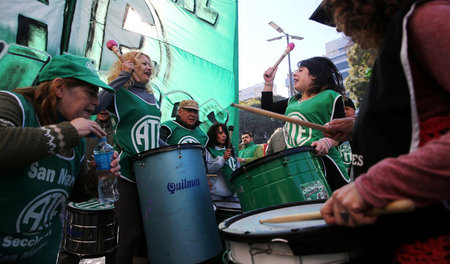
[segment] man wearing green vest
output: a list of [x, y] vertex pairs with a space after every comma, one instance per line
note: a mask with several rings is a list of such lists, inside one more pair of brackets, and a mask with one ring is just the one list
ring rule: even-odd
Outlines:
[[243, 148], [239, 151], [238, 160], [240, 164], [246, 164], [259, 158], [263, 157], [263, 151], [261, 147], [253, 142], [253, 136], [251, 132], [247, 131], [242, 133], [242, 142]]
[[175, 120], [170, 120], [165, 122], [161, 125], [160, 132], [160, 139], [170, 145], [176, 145], [186, 143], [198, 143], [203, 146], [207, 146], [206, 145], [208, 141], [208, 136], [197, 126], [201, 123], [198, 120], [199, 111], [199, 107], [198, 103], [194, 100], [184, 100], [180, 102], [180, 103], [176, 118]]

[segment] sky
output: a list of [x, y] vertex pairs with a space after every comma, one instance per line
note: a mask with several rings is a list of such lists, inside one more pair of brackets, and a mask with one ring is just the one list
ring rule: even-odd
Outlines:
[[[295, 48], [290, 52], [291, 62], [291, 71], [296, 70], [298, 61], [312, 57], [325, 55], [325, 43], [340, 38], [344, 34], [336, 32], [335, 28], [327, 26], [308, 19], [314, 11], [320, 5], [321, 0], [238, 0], [239, 22], [239, 89], [244, 89], [264, 81], [262, 76], [265, 70], [270, 67], [280, 58], [287, 46], [287, 42], [285, 37], [279, 40], [267, 41], [269, 39], [280, 36], [285, 36], [267, 24], [272, 21], [290, 35], [300, 36], [304, 38], [303, 40], [290, 39], [295, 44]], [[284, 86], [288, 71], [288, 56], [286, 56], [279, 66], [275, 80], [277, 87], [277, 93], [287, 97], [288, 88]]]

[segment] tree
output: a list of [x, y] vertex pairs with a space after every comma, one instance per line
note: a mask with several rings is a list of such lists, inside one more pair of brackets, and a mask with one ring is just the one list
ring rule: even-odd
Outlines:
[[[264, 116], [259, 115], [240, 109], [239, 112], [239, 132], [241, 136], [244, 131], [251, 131], [254, 137], [254, 142], [258, 144], [266, 143], [276, 128], [284, 126], [285, 121], [282, 121]], [[261, 108], [261, 103], [260, 98], [256, 98], [240, 102], [241, 104], [257, 108]], [[274, 101], [286, 99], [280, 96], [274, 96]]]
[[347, 55], [350, 68], [349, 72], [349, 76], [346, 78], [344, 83], [346, 87], [350, 92], [350, 97], [354, 100], [356, 107], [360, 106], [363, 96], [367, 88], [369, 83], [369, 79], [367, 76], [368, 71], [371, 70], [376, 58], [377, 54], [376, 50], [374, 49], [365, 50], [360, 48], [359, 44], [355, 44], [347, 50]]

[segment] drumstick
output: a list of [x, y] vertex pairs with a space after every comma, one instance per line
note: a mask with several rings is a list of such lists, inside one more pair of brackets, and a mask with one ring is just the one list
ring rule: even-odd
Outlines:
[[[281, 62], [288, 53], [294, 49], [295, 45], [294, 43], [289, 43], [282, 55], [276, 62], [273, 66], [273, 67], [271, 68], [276, 69]], [[266, 77], [270, 77], [267, 75], [266, 73]]]
[[229, 133], [229, 138], [228, 147], [227, 146], [228, 150], [231, 146], [231, 143], [232, 133], [234, 129], [234, 126], [229, 125], [231, 126], [228, 127]]
[[[107, 48], [113, 52], [119, 59], [122, 63], [126, 61], [124, 57], [122, 56], [118, 47], [118, 44], [113, 40], [109, 40], [107, 43]], [[133, 70], [132, 73], [131, 73], [135, 81], [137, 81], [139, 80], [137, 76]]]
[[294, 118], [283, 115], [269, 111], [258, 108], [232, 103], [231, 106], [237, 107], [241, 109], [261, 115], [276, 119], [306, 127], [322, 131], [326, 131], [326, 128], [322, 125], [320, 125], [309, 122]]
[[[271, 218], [259, 220], [259, 224], [268, 223], [281, 223], [302, 221], [313, 220], [318, 220], [323, 219], [323, 217], [319, 210], [312, 212], [279, 216]], [[414, 203], [410, 200], [398, 200], [389, 203], [384, 209], [375, 208], [371, 209], [368, 213], [369, 216], [376, 216], [386, 214], [409, 212], [414, 210]]]

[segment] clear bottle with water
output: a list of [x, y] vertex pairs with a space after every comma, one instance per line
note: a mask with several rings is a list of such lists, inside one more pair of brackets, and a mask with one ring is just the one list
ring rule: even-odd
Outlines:
[[112, 146], [107, 143], [105, 137], [99, 138], [98, 143], [95, 147], [93, 151], [94, 156], [96, 164], [96, 172], [99, 180], [98, 184], [98, 188], [99, 198], [100, 202], [104, 204], [111, 204], [119, 199], [119, 193], [117, 187], [117, 177], [109, 177], [110, 171], [111, 166], [110, 165], [113, 158], [113, 154], [114, 150]]

